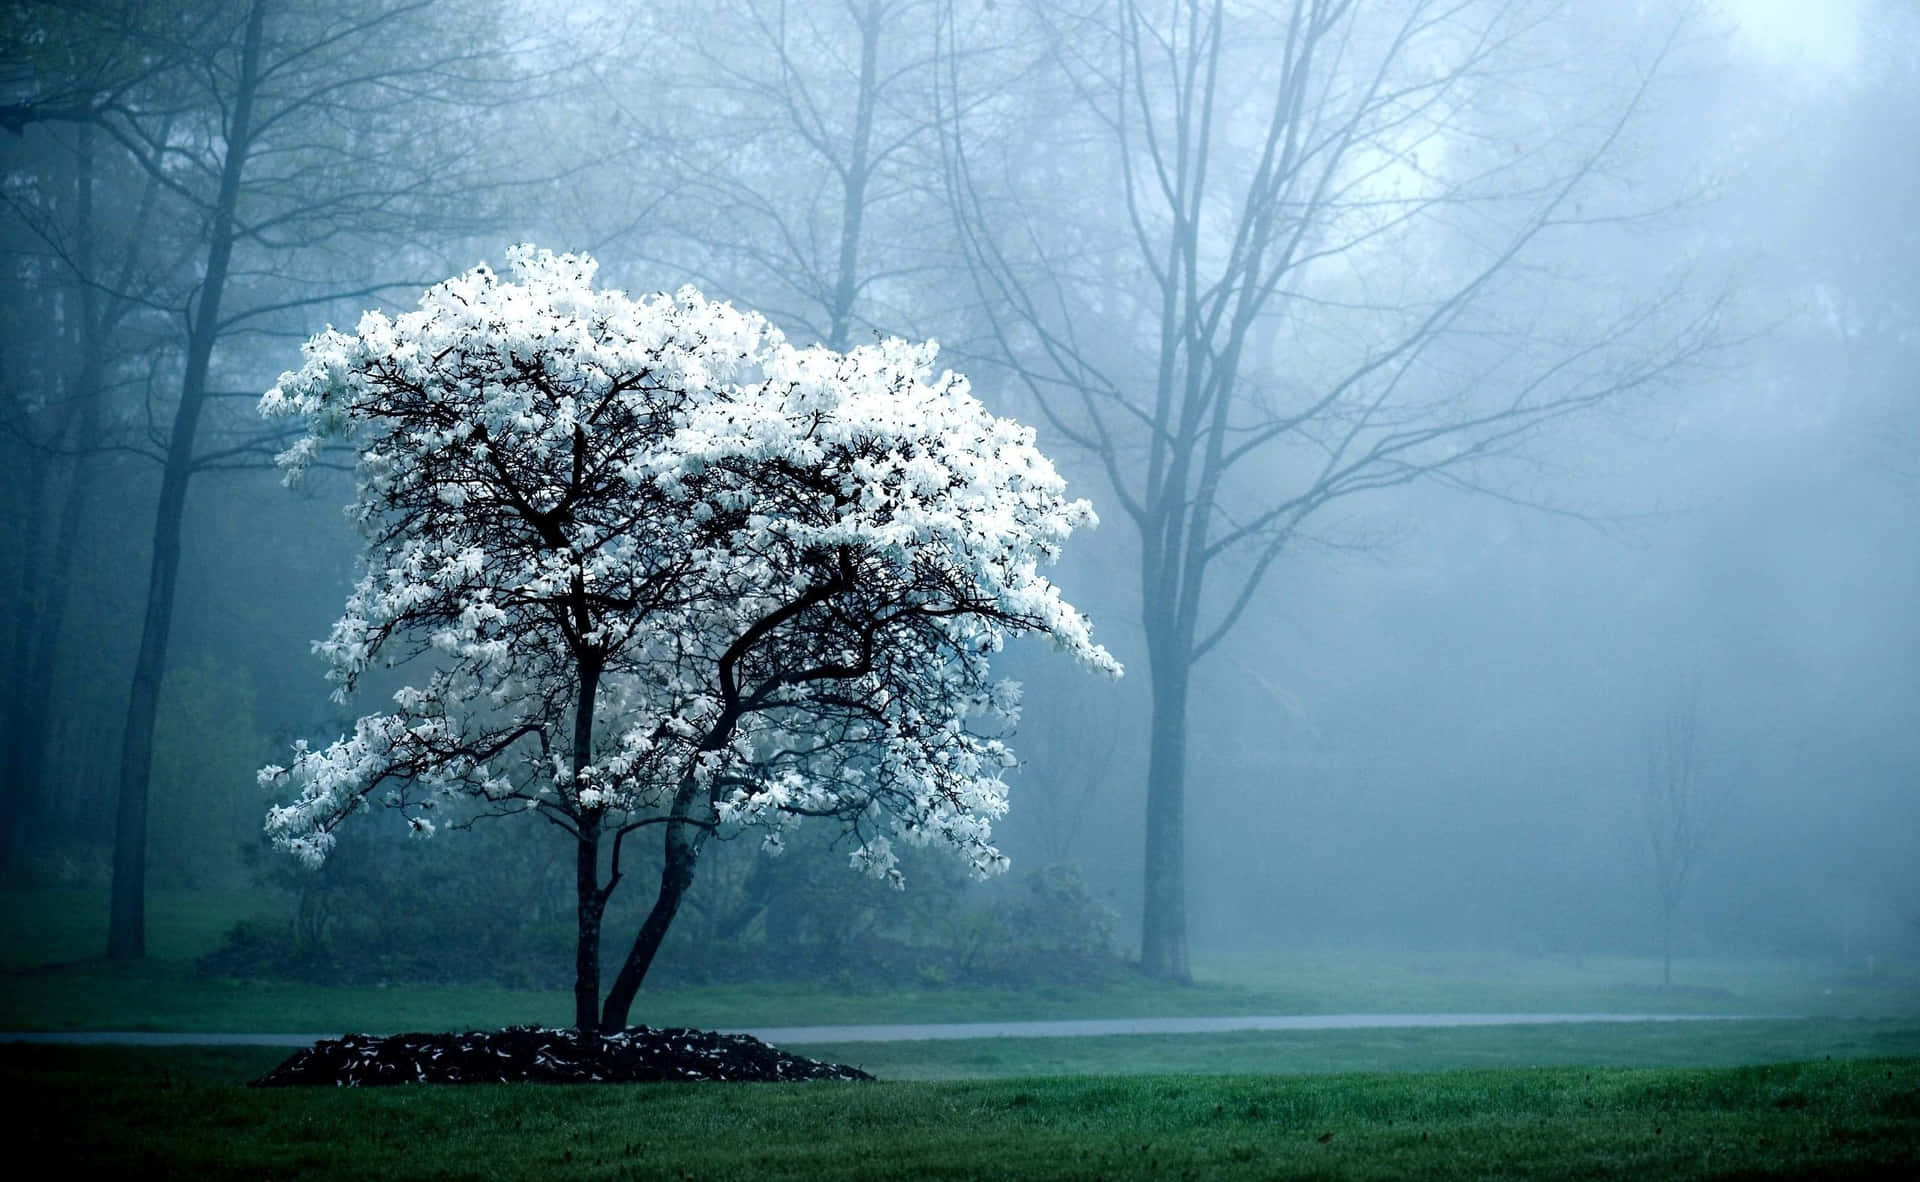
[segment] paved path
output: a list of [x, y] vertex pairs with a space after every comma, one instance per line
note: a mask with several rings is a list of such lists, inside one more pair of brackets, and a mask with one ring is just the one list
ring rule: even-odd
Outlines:
[[[1585, 1023], [1632, 1023], [1734, 1020], [1750, 1015], [1711, 1015], [1576, 1013], [1440, 1014], [1366, 1014], [1108, 1019], [966, 1023], [760, 1027], [740, 1031], [777, 1045], [969, 1039], [1074, 1037], [1150, 1034], [1206, 1034], [1243, 1031], [1289, 1031], [1522, 1026]], [[306, 1046], [338, 1034], [111, 1032], [0, 1032], [0, 1042], [54, 1043], [80, 1045]]]
[[1722, 1017], [1716, 1015], [1616, 1014], [1362, 1014], [1108, 1019], [888, 1025], [815, 1026], [753, 1029], [746, 1032], [774, 1044], [1003, 1038], [1034, 1038], [1161, 1034], [1206, 1034], [1243, 1031], [1358, 1030], [1367, 1029], [1514, 1026], [1604, 1022], [1613, 1023], [1688, 1021]]

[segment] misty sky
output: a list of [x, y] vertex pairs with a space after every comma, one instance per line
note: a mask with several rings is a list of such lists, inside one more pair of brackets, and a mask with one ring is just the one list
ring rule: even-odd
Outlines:
[[[1688, 35], [1585, 207], [1509, 276], [1486, 316], [1409, 377], [1415, 421], [1464, 373], [1492, 375], [1464, 397], [1496, 396], [1511, 339], [1565, 343], [1670, 280], [1679, 293], [1648, 330], [1656, 338], [1705, 304], [1723, 311], [1726, 344], [1700, 363], [1541, 430], [1479, 484], [1422, 478], [1337, 502], [1301, 527], [1228, 640], [1194, 665], [1186, 759], [1189, 872], [1196, 957], [1308, 942], [1474, 943], [1547, 952], [1647, 951], [1658, 923], [1648, 868], [1646, 785], [1652, 736], [1692, 702], [1715, 824], [1677, 924], [1688, 949], [1920, 953], [1920, 465], [1915, 464], [1920, 90], [1913, 82], [1919, 24], [1872, 0], [1725, 0]], [[536, 76], [433, 149], [472, 174], [433, 169], [407, 196], [458, 175], [445, 205], [247, 258], [234, 299], [272, 310], [215, 349], [208, 447], [258, 429], [250, 405], [324, 323], [352, 324], [369, 302], [405, 307], [421, 284], [502, 254], [513, 240], [597, 253], [605, 279], [646, 291], [687, 283], [769, 314], [797, 340], [938, 335], [993, 411], [1025, 419], [1104, 524], [1072, 540], [1057, 579], [1130, 674], [1110, 685], [1016, 647], [1005, 670], [1030, 684], [1004, 841], [1018, 872], [1073, 861], [1138, 943], [1152, 684], [1140, 539], [1099, 455], [1040, 409], [1021, 374], [1042, 363], [1034, 324], [994, 337], [980, 311], [997, 297], [955, 229], [944, 143], [924, 134], [925, 62], [884, 76], [906, 80], [874, 116], [901, 147], [871, 179], [861, 242], [846, 243], [845, 167], [815, 149], [857, 123], [846, 6], [807, 5], [806, 50], [783, 60], [742, 20], [651, 24], [665, 8], [618, 6], [567, 29], [531, 24], [566, 71]], [[99, 201], [131, 241], [171, 250], [120, 329], [99, 457], [6, 444], [7, 640], [25, 653], [44, 618], [63, 620], [38, 693], [23, 680], [6, 702], [61, 754], [29, 790], [37, 856], [63, 874], [103, 874], [129, 683], [143, 615], [161, 428], [178, 384], [205, 209], [160, 191], [164, 222], [133, 235], [138, 172], [102, 172]], [[299, 737], [323, 741], [345, 726], [309, 648], [337, 617], [357, 559], [342, 476], [284, 490], [256, 447], [232, 467], [195, 474], [184, 520], [179, 594], [154, 754], [156, 882], [248, 882], [266, 801], [253, 773]], [[1458, 220], [1357, 241], [1298, 276], [1306, 295], [1267, 322], [1240, 389], [1278, 400], [1314, 386], [1478, 259], [1604, 105], [1652, 54], [1637, 40], [1683, 4], [1563, 5], [1520, 60], [1551, 63], [1512, 103], [1470, 108], [1489, 133], [1430, 140], [1417, 120], [1379, 132], [1356, 192], [1387, 205], [1457, 172], [1508, 185]], [[993, 126], [970, 143], [984, 197], [969, 231], [1060, 287], [1046, 290], [1124, 393], [1146, 389], [1161, 340], [1109, 149], [1033, 36], [1019, 41]], [[61, 371], [55, 342], [77, 296], [39, 277], [74, 265], [47, 227], [70, 215], [76, 144], [43, 127], [4, 139], [21, 204], [11, 211], [6, 365]], [[1284, 493], [1332, 429], [1235, 476], [1246, 506]], [[821, 97], [819, 125], [798, 131], [772, 100], [788, 69], [804, 70]], [[15, 407], [50, 439], [77, 428], [43, 397]], [[875, 43], [908, 61], [931, 43], [917, 25]], [[1216, 610], [1240, 568], [1224, 562], [1203, 603]], [[440, 159], [394, 149], [368, 169]], [[52, 586], [71, 586], [73, 610], [49, 613]], [[1223, 151], [1219, 177], [1258, 155]]]
[[1722, 7], [1738, 25], [1741, 43], [1760, 56], [1843, 76], [1854, 63], [1859, 47], [1861, 12], [1859, 0], [1722, 0]]

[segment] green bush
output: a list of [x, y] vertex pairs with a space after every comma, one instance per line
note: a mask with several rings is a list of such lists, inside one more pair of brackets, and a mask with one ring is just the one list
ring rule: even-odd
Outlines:
[[[843, 844], [801, 832], [780, 857], [763, 855], [748, 841], [716, 844], [710, 850], [648, 981], [656, 986], [799, 979], [850, 988], [1023, 986], [1094, 983], [1118, 974], [1113, 911], [1092, 897], [1076, 867], [1056, 866], [975, 884], [939, 852], [909, 851], [902, 861], [910, 886], [902, 891], [849, 871]], [[341, 842], [324, 868], [310, 871], [266, 849], [251, 855], [257, 882], [286, 899], [285, 919], [239, 923], [202, 967], [222, 976], [290, 979], [322, 984], [408, 982], [564, 989], [573, 979], [572, 865], [562, 842], [527, 842], [525, 832], [484, 823], [424, 841], [364, 832]], [[627, 883], [607, 911], [602, 963], [611, 973], [649, 906], [659, 858], [650, 844], [634, 843], [622, 854]]]
[[434, 984], [487, 983], [530, 988], [561, 987], [571, 981], [573, 953], [570, 878], [559, 881], [556, 851], [512, 841], [513, 834], [485, 825], [425, 842], [397, 836], [360, 834], [340, 844], [323, 867], [311, 871], [274, 850], [250, 851], [256, 882], [286, 900], [285, 919], [236, 924], [222, 947], [202, 959], [203, 970], [223, 976], [277, 978], [336, 985], [407, 981]]

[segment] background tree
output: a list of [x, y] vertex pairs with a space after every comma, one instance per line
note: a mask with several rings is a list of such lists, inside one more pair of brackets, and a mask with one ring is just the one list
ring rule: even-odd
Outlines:
[[1662, 987], [1671, 988], [1673, 920], [1697, 868], [1710, 827], [1713, 802], [1699, 776], [1698, 694], [1691, 691], [1672, 709], [1649, 737], [1643, 795], [1643, 817], [1661, 922]]
[[[1780, 220], [1764, 229], [1787, 235], [1796, 219], [1816, 229], [1799, 237], [1791, 269], [1778, 279], [1799, 305], [1793, 332], [1781, 334], [1779, 365], [1800, 367], [1828, 391], [1827, 410], [1846, 420], [1877, 465], [1904, 481], [1910, 497], [1920, 492], [1920, 466], [1911, 443], [1920, 433], [1920, 399], [1915, 396], [1920, 364], [1920, 298], [1911, 279], [1920, 265], [1920, 227], [1910, 215], [1910, 194], [1920, 190], [1920, 164], [1911, 153], [1886, 150], [1888, 141], [1920, 135], [1920, 58], [1911, 47], [1920, 33], [1920, 11], [1894, 1], [1866, 6], [1875, 36], [1847, 86], [1829, 90], [1794, 129], [1793, 154], [1765, 174], [1769, 184], [1783, 184], [1789, 174], [1825, 177], [1819, 191], [1772, 215]], [[1825, 219], [1813, 207], [1819, 199], [1843, 201], [1850, 216]]]
[[1338, 502], [1415, 480], [1531, 501], [1545, 494], [1515, 482], [1510, 462], [1547, 427], [1673, 377], [1710, 341], [1712, 311], [1689, 305], [1679, 277], [1580, 275], [1567, 248], [1577, 236], [1593, 260], [1592, 235], [1641, 213], [1617, 170], [1676, 32], [1636, 56], [1567, 52], [1564, 4], [1406, 0], [1384, 6], [1314, 0], [1267, 6], [1212, 0], [1091, 0], [1025, 6], [1026, 41], [1044, 47], [1054, 86], [1040, 97], [981, 102], [963, 64], [974, 29], [950, 20], [948, 164], [955, 208], [997, 356], [1058, 434], [1097, 462], [1138, 539], [1139, 598], [1151, 693], [1141, 959], [1150, 976], [1189, 980], [1186, 910], [1187, 741], [1195, 666], [1236, 629], [1278, 561]]
[[632, 14], [624, 37], [629, 46], [674, 46], [674, 67], [659, 69], [654, 52], [617, 56], [607, 64], [603, 88], [620, 139], [632, 146], [622, 186], [655, 195], [643, 202], [622, 202], [623, 225], [607, 244], [751, 302], [791, 332], [842, 350], [876, 333], [899, 333], [941, 312], [940, 279], [957, 269], [940, 189], [933, 100], [938, 5], [932, 0], [723, 0], [719, 3], [655, 4]]
[[126, 410], [156, 377], [168, 333], [147, 302], [156, 274], [167, 270], [172, 237], [155, 224], [160, 182], [132, 165], [96, 124], [101, 110], [177, 64], [168, 44], [153, 35], [169, 16], [160, 5], [97, 4], [25, 5], [0, 39], [0, 86], [7, 96], [2, 123], [13, 132], [0, 149], [7, 258], [7, 346], [0, 368], [0, 437], [8, 449], [16, 582], [8, 588], [6, 731], [11, 737], [0, 770], [0, 866], [13, 871], [37, 835], [48, 742], [61, 698], [53, 682], [88, 505], [99, 490], [103, 470], [133, 447]]
[[[226, 379], [245, 369], [245, 343], [280, 330], [305, 310], [419, 280], [435, 247], [482, 226], [499, 184], [478, 150], [499, 120], [488, 97], [513, 78], [495, 32], [493, 6], [441, 0], [367, 0], [326, 6], [239, 0], [182, 6], [77, 5], [97, 34], [91, 55], [37, 54], [6, 111], [9, 127], [49, 121], [84, 122], [156, 186], [162, 206], [153, 214], [174, 265], [127, 293], [96, 273], [77, 278], [82, 290], [111, 291], [171, 317], [174, 335], [163, 373], [175, 391], [170, 401], [146, 407], [151, 436], [135, 442], [160, 463], [146, 602], [121, 739], [108, 953], [120, 959], [143, 956], [149, 798], [156, 725], [173, 624], [188, 490], [194, 475], [234, 465], [263, 463], [275, 449], [221, 407]], [[66, 7], [34, 5], [34, 36], [50, 38], [74, 23]]]
[[[566, 831], [576, 844], [576, 1026], [617, 1031], [680, 906], [707, 838], [722, 827], [768, 825], [770, 842], [800, 817], [834, 818], [854, 835], [853, 865], [895, 877], [892, 839], [952, 846], [982, 875], [1003, 868], [990, 825], [1005, 810], [1006, 747], [990, 733], [1014, 717], [1015, 692], [988, 679], [988, 657], [1012, 634], [1039, 632], [1092, 667], [1118, 671], [1038, 568], [1092, 512], [1072, 501], [1025, 427], [986, 414], [957, 375], [932, 376], [932, 351], [893, 339], [849, 352], [792, 349], [761, 320], [687, 291], [638, 300], [592, 287], [592, 261], [520, 249], [511, 283], [482, 268], [429, 290], [416, 313], [365, 316], [355, 336], [328, 331], [309, 342], [307, 363], [262, 402], [268, 414], [304, 414], [314, 427], [285, 457], [295, 475], [325, 440], [342, 436], [358, 449], [361, 486], [354, 513], [370, 533], [366, 569], [324, 649], [344, 694], [376, 660], [413, 661], [424, 678], [395, 692], [393, 712], [360, 718], [352, 735], [261, 774], [299, 785], [298, 800], [269, 814], [268, 831], [309, 862], [325, 857], [335, 826], [382, 790], [418, 832], [432, 833], [428, 811], [451, 802], [492, 816], [531, 811]], [[622, 876], [622, 842], [646, 826], [661, 827], [664, 854], [657, 896], [602, 1003], [599, 976], [600, 919]]]
[[107, 109], [124, 102], [138, 102], [145, 90], [182, 65], [193, 44], [219, 14], [216, 6], [158, 0], [16, 0], [6, 6], [6, 27], [0, 31], [0, 127], [17, 135], [30, 126], [49, 123], [94, 124]]

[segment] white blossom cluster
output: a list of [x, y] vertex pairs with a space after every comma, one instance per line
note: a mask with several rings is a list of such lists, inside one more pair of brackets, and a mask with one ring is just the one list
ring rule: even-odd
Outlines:
[[777, 850], [781, 829], [806, 816], [833, 817], [856, 833], [854, 865], [895, 878], [894, 842], [951, 845], [984, 875], [1005, 865], [990, 838], [1012, 756], [996, 737], [1017, 713], [1018, 692], [989, 678], [988, 659], [1012, 632], [1040, 632], [1094, 670], [1120, 671], [1041, 570], [1075, 528], [1095, 522], [1019, 424], [988, 414], [959, 375], [934, 372], [935, 347], [890, 339], [845, 352], [791, 346], [761, 318], [687, 290], [638, 298], [595, 286], [592, 259], [519, 247], [507, 279], [483, 267], [429, 289], [416, 310], [393, 317], [370, 311], [351, 334], [329, 330], [307, 342], [305, 363], [262, 399], [264, 415], [304, 417], [309, 432], [280, 458], [292, 482], [326, 442], [347, 442], [359, 455], [355, 516], [369, 539], [362, 575], [321, 651], [342, 701], [376, 663], [416, 670], [387, 711], [360, 719], [352, 734], [261, 772], [262, 783], [291, 785], [293, 798], [266, 817], [274, 840], [313, 864], [325, 858], [341, 819], [376, 802], [397, 806], [423, 835], [434, 807], [458, 803], [497, 813], [534, 808], [567, 825], [626, 825], [661, 814], [709, 826], [763, 825]]

